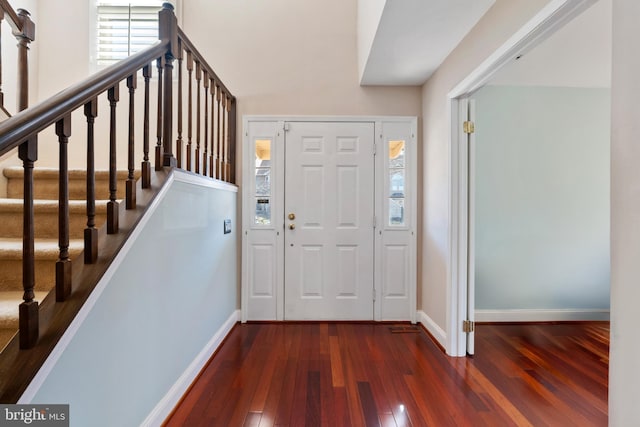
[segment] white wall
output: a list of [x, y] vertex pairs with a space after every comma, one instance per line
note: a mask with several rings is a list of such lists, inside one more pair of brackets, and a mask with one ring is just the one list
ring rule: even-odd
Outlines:
[[[420, 111], [420, 90], [416, 87], [399, 88], [395, 87], [369, 88], [360, 87], [358, 79], [357, 26], [357, 2], [338, 0], [311, 0], [302, 2], [293, 0], [276, 0], [268, 2], [257, 2], [249, 0], [224, 0], [213, 2], [206, 0], [193, 0], [184, 6], [184, 28], [192, 40], [214, 67], [229, 89], [237, 96], [240, 115], [244, 114], [391, 115], [418, 115]], [[202, 16], [211, 17], [209, 22]]]
[[358, 0], [357, 5], [357, 24], [358, 76], [360, 81], [364, 72], [381, 18], [387, 0]]
[[544, 41], [497, 73], [491, 80], [491, 84], [508, 85], [527, 85], [573, 87], [593, 87], [610, 88], [611, 80], [612, 20], [612, 0], [598, 0], [595, 4], [569, 22]]
[[38, 101], [43, 100], [88, 76], [90, 68], [89, 55], [89, 9], [94, 2], [74, 0], [65, 0], [62, 4], [58, 2], [42, 1], [38, 2], [37, 38], [39, 61], [38, 84]]
[[204, 56], [208, 59], [227, 86], [238, 98], [239, 118], [247, 114], [292, 115], [395, 115], [420, 116], [420, 87], [359, 87], [357, 36], [357, 2], [340, 0], [274, 0], [267, 2], [257, 2], [249, 0], [191, 0], [186, 2], [183, 17], [185, 30]]
[[422, 196], [422, 249], [418, 262], [422, 268], [419, 286], [421, 290], [421, 308], [434, 323], [446, 332], [448, 327], [446, 316], [448, 298], [447, 267], [450, 257], [448, 235], [450, 227], [448, 190], [449, 186], [449, 113], [447, 99], [447, 93], [501, 45], [549, 1], [546, 0], [497, 0], [495, 4], [464, 39], [426, 83], [422, 88], [422, 103], [424, 128], [422, 162], [423, 191]]
[[[237, 257], [238, 225], [235, 221], [236, 215], [237, 192], [229, 189], [216, 189], [175, 180], [157, 205], [157, 209], [143, 219], [144, 225], [136, 239], [127, 243], [125, 256], [121, 256], [119, 264], [112, 266], [96, 290], [101, 291], [95, 304], [30, 401], [34, 403], [70, 403], [72, 425], [84, 426], [140, 425], [237, 308]], [[232, 234], [223, 234], [224, 219], [232, 219]], [[43, 379], [36, 377], [38, 383]]]
[[472, 96], [476, 100], [475, 181], [475, 263], [476, 309], [484, 311], [523, 310], [579, 310], [584, 317], [591, 309], [594, 316], [609, 309], [609, 208], [610, 90], [586, 88], [486, 86]]
[[638, 281], [640, 274], [640, 203], [640, 168], [637, 163], [640, 158], [640, 145], [637, 138], [640, 133], [640, 109], [638, 102], [640, 95], [640, 58], [638, 54], [640, 3], [636, 0], [615, 0], [613, 6], [613, 60], [612, 87], [611, 212], [611, 305], [612, 311], [610, 361], [609, 411], [610, 417], [609, 426], [635, 426], [640, 418], [640, 408], [638, 404], [638, 385], [640, 381], [640, 341], [638, 337], [637, 317], [640, 292]]

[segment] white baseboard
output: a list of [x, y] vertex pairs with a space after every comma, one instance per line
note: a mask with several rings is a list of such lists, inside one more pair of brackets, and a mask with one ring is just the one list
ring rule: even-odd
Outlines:
[[422, 310], [417, 311], [418, 322], [421, 323], [443, 348], [446, 348], [446, 332], [439, 326]]
[[160, 426], [166, 419], [205, 365], [233, 327], [241, 318], [240, 310], [236, 310], [232, 314], [219, 329], [174, 384], [141, 424], [141, 426]]
[[475, 310], [475, 322], [539, 322], [562, 321], [608, 321], [610, 318], [610, 311], [602, 309], [508, 309], [504, 310]]

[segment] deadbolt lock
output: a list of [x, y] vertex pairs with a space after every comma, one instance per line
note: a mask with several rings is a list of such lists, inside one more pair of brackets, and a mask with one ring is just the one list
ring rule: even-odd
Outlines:
[[290, 213], [288, 216], [288, 217], [290, 220], [294, 220], [295, 219], [295, 215], [294, 213]]
[[293, 223], [289, 224], [289, 228], [290, 230], [294, 230], [295, 229], [295, 225], [296, 224]]

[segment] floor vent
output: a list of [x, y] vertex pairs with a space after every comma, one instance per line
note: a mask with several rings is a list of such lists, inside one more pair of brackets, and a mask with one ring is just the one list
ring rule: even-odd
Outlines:
[[418, 326], [410, 325], [395, 325], [390, 327], [389, 328], [390, 332], [393, 333], [416, 333], [420, 332], [420, 330]]

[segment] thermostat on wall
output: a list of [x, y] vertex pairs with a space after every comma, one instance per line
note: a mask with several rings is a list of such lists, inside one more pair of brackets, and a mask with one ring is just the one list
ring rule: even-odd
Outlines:
[[228, 234], [231, 233], [231, 220], [229, 219], [225, 219], [224, 222], [224, 234]]

